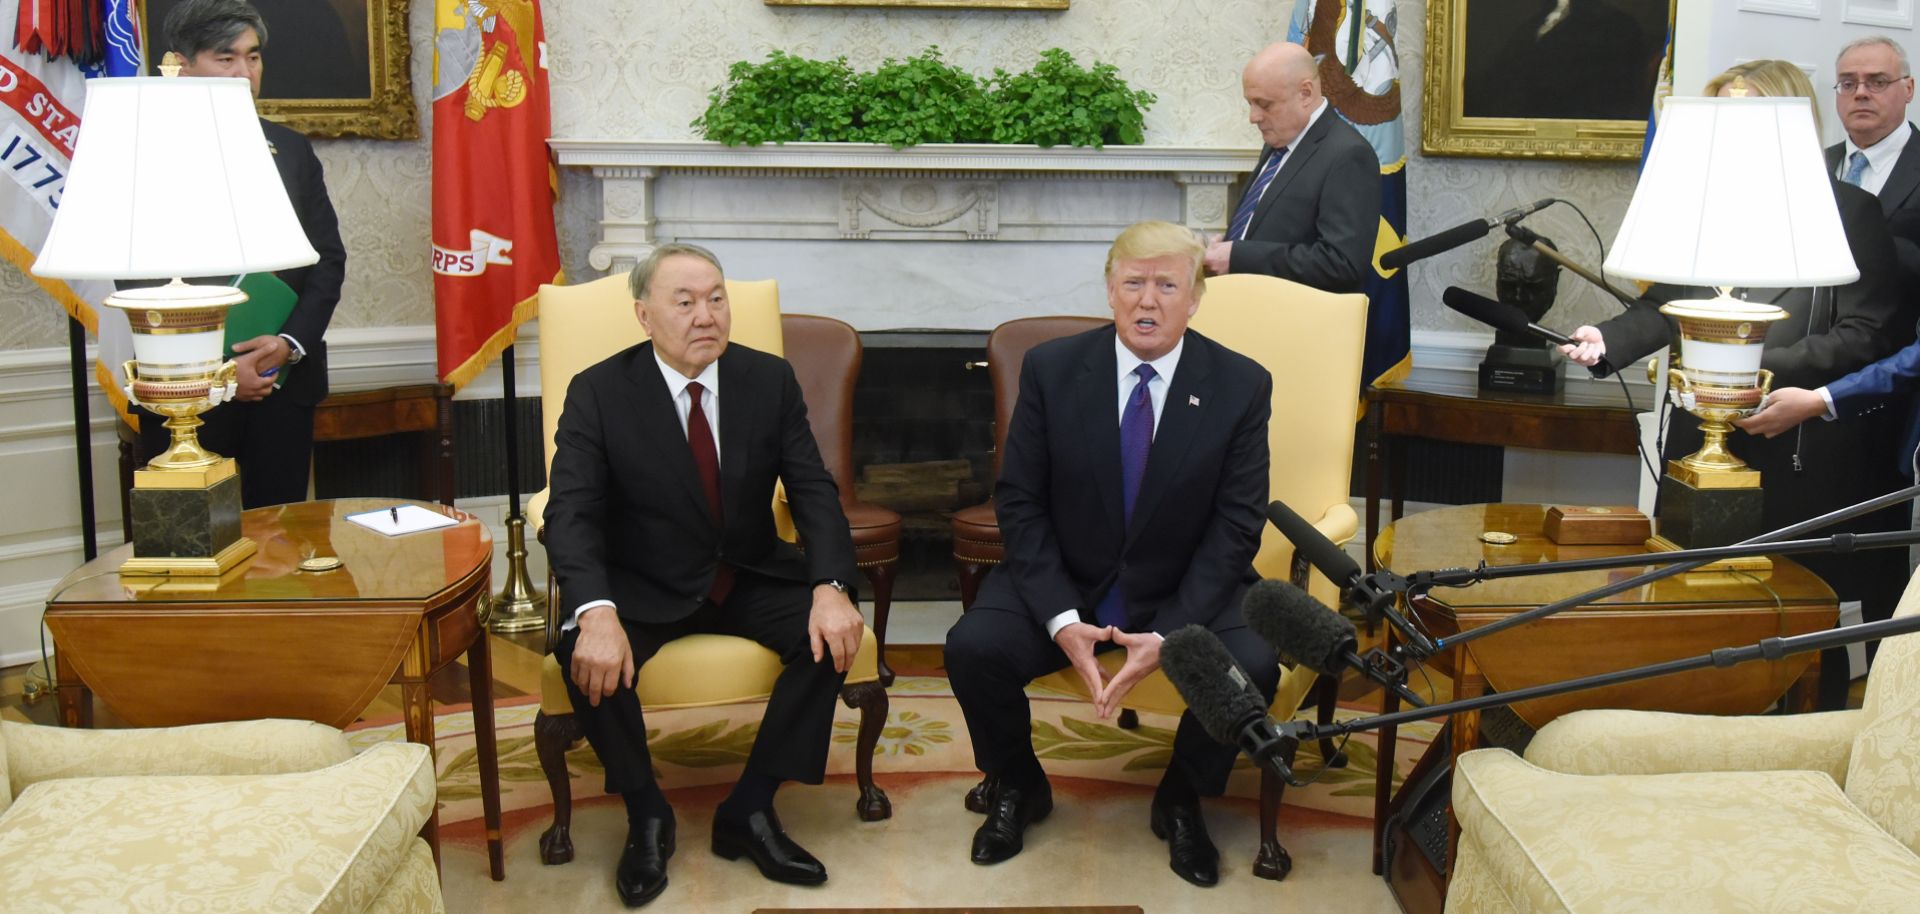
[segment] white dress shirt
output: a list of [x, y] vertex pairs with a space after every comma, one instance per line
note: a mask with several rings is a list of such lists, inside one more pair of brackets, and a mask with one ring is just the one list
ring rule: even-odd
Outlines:
[[[1115, 345], [1118, 398], [1116, 409], [1116, 422], [1124, 421], [1127, 404], [1140, 379], [1135, 370], [1143, 362], [1152, 366], [1156, 376], [1149, 381], [1148, 394], [1154, 418], [1154, 428], [1156, 432], [1165, 404], [1166, 397], [1184, 347], [1184, 336], [1168, 353], [1152, 361], [1143, 360], [1125, 347], [1116, 334]], [[1080, 620], [1078, 609], [1068, 609], [1049, 619], [1046, 624], [1049, 637], [1053, 638], [1067, 625]]]
[[1912, 132], [1908, 124], [1903, 123], [1874, 145], [1863, 149], [1856, 146], [1850, 138], [1844, 141], [1841, 159], [1835, 172], [1835, 178], [1843, 178], [1849, 168], [1852, 155], [1856, 151], [1866, 153], [1867, 166], [1862, 174], [1859, 187], [1877, 196], [1884, 187]]
[[[1307, 122], [1300, 132], [1285, 146], [1285, 150], [1280, 157], [1279, 164], [1275, 166], [1276, 178], [1273, 180], [1277, 181], [1277, 172], [1283, 168], [1287, 160], [1299, 147], [1301, 138], [1310, 131], [1319, 118], [1324, 115], [1328, 108], [1328, 103], [1324, 98], [1317, 108], [1311, 113]], [[1270, 189], [1275, 181], [1269, 181], [1266, 186], [1260, 188], [1262, 197], [1256, 199], [1264, 199], [1264, 194]], [[1251, 231], [1251, 222], [1246, 230]], [[1245, 240], [1241, 238], [1232, 240]]]
[[[689, 378], [667, 365], [655, 350], [654, 358], [664, 380], [675, 408], [683, 434], [688, 434], [688, 422], [692, 404], [687, 386], [696, 381], [703, 386], [702, 406], [714, 443], [716, 458], [719, 454], [719, 417], [717, 360], [704, 368], [698, 376]], [[600, 606], [614, 606], [610, 600], [596, 600], [580, 605], [563, 625], [562, 630], [569, 630], [576, 626], [581, 615], [588, 610]]]

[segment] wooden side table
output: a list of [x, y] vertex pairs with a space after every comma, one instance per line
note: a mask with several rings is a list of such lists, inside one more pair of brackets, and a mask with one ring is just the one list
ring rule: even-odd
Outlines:
[[[1454, 678], [1456, 699], [1517, 689], [1707, 653], [1714, 649], [1830, 629], [1837, 622], [1837, 598], [1825, 582], [1788, 558], [1778, 556], [1766, 578], [1736, 573], [1679, 575], [1445, 650], [1428, 664]], [[1397, 520], [1374, 541], [1372, 550], [1379, 567], [1404, 573], [1452, 567], [1498, 566], [1643, 553], [1640, 545], [1558, 546], [1541, 534], [1546, 506], [1498, 504], [1446, 507]], [[1512, 710], [1535, 729], [1565, 713], [1584, 708], [1622, 708], [1725, 715], [1763, 713], [1796, 685], [1809, 702], [1817, 679], [1817, 652], [1720, 669], [1705, 669], [1515, 704]], [[1648, 570], [1623, 568], [1490, 580], [1465, 588], [1436, 588], [1407, 609], [1431, 635], [1443, 638]], [[1395, 857], [1392, 874], [1383, 872], [1382, 840], [1387, 820], [1406, 806], [1407, 797], [1391, 795], [1396, 728], [1380, 730], [1375, 804], [1374, 871], [1386, 876], [1406, 911], [1439, 910], [1447, 877], [1426, 867], [1426, 859], [1409, 847]], [[1434, 741], [1406, 782], [1476, 746], [1478, 713], [1455, 715], [1447, 739]], [[1503, 546], [1485, 544], [1479, 537], [1485, 531], [1511, 532], [1517, 541]], [[1398, 697], [1383, 689], [1383, 714], [1399, 710]], [[1449, 824], [1448, 859], [1452, 859], [1458, 824]], [[1399, 640], [1389, 628], [1389, 648]]]
[[[117, 574], [132, 546], [122, 546], [82, 566], [62, 580], [48, 600], [45, 620], [57, 647], [57, 688], [64, 725], [91, 726], [92, 691], [129, 725], [146, 727], [267, 718], [305, 719], [343, 728], [355, 721], [388, 682], [401, 686], [407, 740], [434, 746], [434, 721], [428, 683], [433, 674], [464, 653], [467, 657], [492, 878], [504, 879], [490, 655], [481, 612], [491, 588], [492, 539], [486, 525], [471, 515], [437, 505], [420, 505], [461, 520], [453, 526], [391, 538], [346, 521], [348, 515], [411, 503], [389, 499], [340, 499], [254, 509], [242, 514], [243, 534], [260, 545], [256, 557], [224, 578], [199, 580]], [[344, 567], [323, 574], [298, 571], [302, 558], [337, 555]], [[439, 860], [437, 811], [424, 833]]]
[[[1639, 435], [1635, 415], [1616, 386], [1603, 390], [1580, 387], [1549, 395], [1481, 392], [1475, 374], [1416, 367], [1405, 379], [1378, 384], [1367, 389], [1366, 541], [1374, 542], [1379, 530], [1379, 503], [1382, 497], [1381, 462], [1388, 462], [1392, 520], [1402, 518], [1407, 472], [1405, 449], [1391, 445], [1395, 438], [1420, 438], [1467, 444], [1519, 447], [1553, 451], [1637, 455]], [[1374, 553], [1368, 550], [1368, 571], [1376, 569]]]

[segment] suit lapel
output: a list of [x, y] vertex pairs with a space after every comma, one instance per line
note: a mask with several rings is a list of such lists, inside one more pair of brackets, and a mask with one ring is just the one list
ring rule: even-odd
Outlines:
[[745, 453], [759, 415], [758, 401], [749, 394], [753, 380], [748, 364], [724, 353], [719, 361], [720, 388], [726, 399], [720, 410], [720, 449], [722, 510], [730, 518], [737, 513], [747, 463]]
[[1074, 404], [1083, 424], [1082, 439], [1088, 450], [1098, 492], [1106, 512], [1110, 529], [1121, 530], [1123, 526], [1118, 408], [1117, 365], [1114, 351], [1115, 341], [1114, 330], [1092, 336], [1075, 387]]
[[1890, 216], [1920, 185], [1920, 131], [1909, 124], [1908, 140], [1878, 196], [1883, 216]]
[[690, 507], [702, 517], [712, 517], [677, 410], [656, 362], [651, 341], [636, 354], [628, 370], [628, 380], [638, 389], [633, 408], [638, 415], [638, 430], [652, 438], [651, 447], [643, 443], [643, 450], [654, 450], [670, 475], [679, 480], [681, 489], [691, 503]]
[[1283, 164], [1261, 199], [1248, 229], [1247, 237], [1252, 237], [1288, 184], [1305, 169], [1315, 153], [1328, 128], [1327, 119], [1336, 116], [1330, 106], [1321, 115], [1319, 119], [1295, 141], [1291, 155]]
[[1125, 540], [1128, 548], [1147, 526], [1171, 479], [1178, 478], [1191, 443], [1214, 399], [1211, 395], [1211, 355], [1197, 335], [1189, 332], [1157, 425], [1146, 468]]

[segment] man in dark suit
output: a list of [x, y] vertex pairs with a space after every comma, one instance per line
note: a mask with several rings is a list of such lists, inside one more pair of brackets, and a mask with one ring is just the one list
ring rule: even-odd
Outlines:
[[[265, 334], [234, 344], [239, 377], [237, 399], [205, 414], [198, 440], [213, 452], [236, 458], [242, 471], [242, 501], [247, 508], [306, 500], [313, 444], [313, 412], [328, 393], [325, 334], [344, 282], [346, 256], [320, 164], [307, 138], [286, 127], [263, 120], [261, 124], [284, 185], [304, 232], [321, 258], [313, 265], [274, 273], [298, 298], [278, 334]], [[162, 27], [169, 47], [186, 59], [181, 75], [247, 78], [258, 98], [267, 32], [259, 13], [242, 0], [185, 0], [170, 11]], [[151, 456], [164, 450], [170, 438], [160, 416], [141, 411], [142, 449]], [[274, 387], [285, 371], [284, 385]]]
[[[616, 872], [616, 888], [630, 907], [650, 902], [666, 885], [666, 864], [675, 847], [675, 818], [653, 777], [642, 710], [633, 686], [635, 672], [665, 643], [688, 634], [714, 632], [750, 638], [776, 652], [784, 662], [741, 779], [716, 812], [711, 849], [729, 860], [748, 854], [767, 878], [800, 885], [825, 882], [825, 867], [785, 834], [773, 809], [774, 792], [783, 781], [822, 782], [834, 701], [863, 637], [863, 622], [850, 589], [855, 567], [850, 534], [833, 479], [821, 461], [795, 376], [785, 360], [728, 342], [730, 319], [723, 273], [712, 253], [690, 244], [657, 247], [630, 275], [638, 317], [651, 339], [580, 372], [571, 382], [559, 421], [545, 517], [549, 560], [574, 611], [555, 652], [584, 732], [606, 769], [607, 790], [625, 800], [630, 832]], [[771, 506], [775, 482], [782, 481], [805, 552], [778, 538]]]
[[[1218, 634], [1269, 701], [1279, 676], [1275, 653], [1245, 627], [1239, 607], [1245, 588], [1258, 577], [1250, 565], [1258, 546], [1267, 494], [1271, 378], [1263, 367], [1186, 328], [1204, 290], [1202, 243], [1186, 228], [1150, 221], [1127, 228], [1110, 249], [1105, 276], [1116, 325], [1036, 346], [1026, 358], [994, 500], [1007, 558], [985, 581], [974, 604], [947, 635], [945, 661], [972, 738], [977, 765], [993, 785], [987, 818], [973, 838], [972, 860], [983, 865], [1007, 860], [1022, 850], [1024, 829], [1052, 811], [1051, 791], [1030, 741], [1026, 683], [1071, 665], [1085, 679], [1099, 717], [1110, 717], [1138, 680], [1157, 669], [1161, 637], [1185, 625], [1203, 625]], [[1179, 724], [1171, 762], [1151, 805], [1150, 826], [1170, 844], [1170, 865], [1182, 878], [1203, 887], [1217, 882], [1217, 855], [1200, 815], [1198, 797], [1222, 793], [1236, 750], [1208, 739], [1189, 711]], [[1126, 663], [1104, 682], [1095, 652], [1125, 647]]]
[[1204, 264], [1211, 274], [1259, 272], [1337, 293], [1359, 292], [1369, 272], [1379, 230], [1381, 197], [1379, 161], [1370, 144], [1329, 107], [1322, 94], [1315, 58], [1302, 46], [1281, 41], [1262, 50], [1243, 69], [1243, 92], [1264, 144], [1260, 160], [1235, 209], [1226, 234], [1208, 244]]
[[1836, 109], [1847, 138], [1825, 149], [1827, 163], [1836, 178], [1875, 194], [1894, 241], [1906, 288], [1920, 282], [1920, 144], [1911, 142], [1917, 132], [1905, 115], [1916, 88], [1903, 47], [1881, 35], [1856, 40], [1843, 48], [1836, 61]]

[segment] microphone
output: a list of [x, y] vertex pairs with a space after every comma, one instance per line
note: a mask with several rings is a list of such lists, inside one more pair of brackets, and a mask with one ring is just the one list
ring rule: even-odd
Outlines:
[[1376, 651], [1368, 654], [1386, 668], [1382, 669], [1357, 654], [1358, 636], [1351, 622], [1293, 584], [1277, 580], [1263, 580], [1251, 585], [1243, 602], [1243, 614], [1249, 627], [1286, 659], [1321, 674], [1337, 678], [1344, 669], [1352, 669], [1394, 691], [1414, 707], [1425, 706], [1425, 700], [1404, 685], [1405, 668]]
[[1491, 326], [1498, 330], [1529, 335], [1559, 345], [1578, 345], [1576, 340], [1527, 320], [1525, 313], [1515, 306], [1486, 297], [1459, 287], [1449, 287], [1443, 291], [1442, 301], [1447, 307], [1477, 321]]
[[1410, 263], [1451, 250], [1483, 237], [1496, 226], [1507, 225], [1558, 202], [1556, 198], [1546, 198], [1504, 212], [1490, 219], [1477, 219], [1466, 222], [1424, 239], [1406, 244], [1381, 256], [1380, 265], [1389, 270], [1401, 268]]
[[1298, 743], [1280, 734], [1267, 714], [1267, 703], [1218, 637], [1200, 625], [1187, 625], [1164, 637], [1160, 652], [1161, 667], [1206, 733], [1219, 742], [1236, 747], [1249, 758], [1293, 786], [1305, 786], [1292, 773], [1286, 757]]
[[1267, 518], [1293, 545], [1297, 553], [1347, 594], [1347, 598], [1364, 609], [1369, 618], [1385, 617], [1400, 632], [1410, 649], [1422, 656], [1429, 656], [1436, 650], [1433, 641], [1398, 612], [1394, 607], [1399, 591], [1404, 589], [1406, 581], [1384, 572], [1365, 576], [1356, 562], [1339, 547], [1281, 501], [1275, 500], [1268, 505]]

